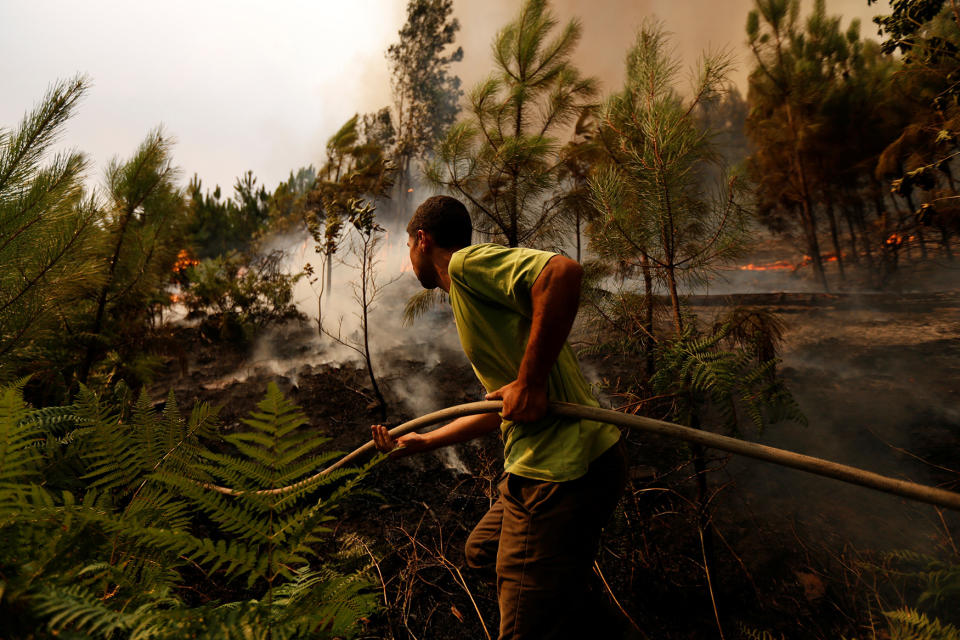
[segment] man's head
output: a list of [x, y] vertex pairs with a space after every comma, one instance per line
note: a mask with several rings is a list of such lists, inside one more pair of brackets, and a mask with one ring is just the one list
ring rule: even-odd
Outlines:
[[472, 225], [469, 214], [463, 204], [456, 199], [448, 196], [433, 196], [422, 203], [415, 212], [407, 227], [411, 264], [418, 279], [425, 288], [432, 289], [440, 285], [440, 278], [434, 258], [438, 251], [447, 254], [472, 244]]

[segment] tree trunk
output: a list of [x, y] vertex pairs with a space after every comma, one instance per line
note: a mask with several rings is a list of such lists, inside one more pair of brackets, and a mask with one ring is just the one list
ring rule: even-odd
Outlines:
[[680, 303], [677, 289], [674, 265], [668, 264], [666, 270], [673, 314], [676, 332], [678, 337], [682, 334], [683, 330], [682, 318], [680, 311]]
[[[785, 102], [785, 110], [792, 135], [791, 149], [794, 166], [793, 168], [799, 180], [799, 192], [802, 209], [803, 220], [807, 237], [808, 250], [813, 264], [815, 277], [820, 281], [824, 291], [830, 291], [824, 269], [817, 236], [816, 223], [805, 167], [799, 146], [799, 136], [791, 105], [788, 96]], [[778, 41], [778, 52], [780, 46]]]
[[841, 281], [845, 281], [845, 274], [843, 262], [842, 252], [839, 241], [839, 234], [835, 210], [831, 199], [827, 197], [827, 217], [831, 233], [831, 237]]
[[644, 281], [644, 288], [646, 300], [645, 315], [644, 321], [647, 334], [646, 338], [645, 349], [646, 371], [648, 380], [655, 374], [655, 360], [654, 323], [653, 306], [654, 302], [653, 291], [653, 278], [649, 258], [646, 252], [643, 252], [641, 265]]
[[[923, 233], [923, 225], [918, 222], [915, 223], [916, 232], [916, 236], [919, 242], [921, 257], [922, 260], [927, 260], [928, 256], [925, 244], [925, 237]], [[903, 195], [909, 209], [909, 216], [915, 220], [916, 220], [916, 208], [910, 191], [908, 191]]]
[[829, 288], [822, 261], [816, 227], [816, 222], [809, 208], [809, 202], [803, 201], [803, 221], [808, 250], [813, 266], [815, 277], [821, 284], [825, 292], [829, 292]]
[[872, 272], [874, 265], [873, 253], [871, 246], [871, 240], [867, 231], [866, 224], [866, 214], [864, 204], [858, 199], [855, 206], [855, 221], [860, 233], [861, 243], [867, 263], [868, 269]]
[[[937, 216], [938, 222], [938, 227], [941, 233], [941, 242], [948, 261], [952, 262], [954, 258], [951, 246], [951, 241], [949, 229], [940, 216]], [[952, 170], [950, 168], [949, 162], [943, 164], [942, 169], [946, 175], [951, 191], [954, 196], [958, 195]]]
[[[91, 336], [98, 336], [102, 330], [108, 295], [112, 284], [124, 241], [125, 233], [133, 214], [133, 208], [124, 211], [124, 213], [118, 234], [117, 241], [110, 261], [107, 278], [98, 296], [97, 308], [91, 332]], [[80, 383], [86, 384], [97, 350], [96, 345], [91, 341], [88, 346], [79, 371], [78, 379]]]
[[376, 398], [379, 404], [380, 421], [386, 421], [386, 414], [387, 406], [374, 374], [369, 343], [368, 314], [369, 303], [368, 298], [368, 282], [371, 276], [372, 264], [372, 259], [370, 255], [370, 238], [364, 239], [361, 267], [361, 296], [362, 318], [362, 327], [364, 344], [363, 353], [370, 381]]
[[329, 300], [331, 295], [332, 287], [332, 254], [327, 252], [326, 259], [326, 280], [325, 291], [327, 299]]

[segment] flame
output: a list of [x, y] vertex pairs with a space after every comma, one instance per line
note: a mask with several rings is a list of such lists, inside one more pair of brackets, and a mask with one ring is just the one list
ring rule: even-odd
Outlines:
[[[742, 265], [737, 268], [742, 271], [773, 271], [788, 270], [795, 271], [811, 264], [813, 260], [810, 256], [804, 255], [802, 259], [796, 263], [791, 262], [787, 260], [779, 260], [774, 262], [763, 264], [752, 264]], [[838, 261], [838, 256], [834, 254], [824, 254], [821, 259], [825, 263], [834, 262]]]
[[173, 272], [178, 273], [188, 268], [199, 264], [199, 260], [194, 257], [188, 249], [181, 249], [178, 254], [175, 264], [173, 266]]
[[178, 294], [171, 294], [170, 296], [170, 300], [171, 304], [175, 304], [181, 302], [183, 298], [184, 297]]
[[410, 193], [411, 193], [415, 190], [412, 188], [408, 188], [407, 192]]
[[799, 266], [785, 260], [781, 260], [767, 264], [754, 264], [752, 263], [740, 266], [739, 269], [743, 271], [762, 271], [785, 270], [794, 270]]
[[894, 245], [898, 246], [904, 242], [904, 237], [897, 233], [893, 233], [886, 239], [885, 243], [889, 246], [894, 246]]

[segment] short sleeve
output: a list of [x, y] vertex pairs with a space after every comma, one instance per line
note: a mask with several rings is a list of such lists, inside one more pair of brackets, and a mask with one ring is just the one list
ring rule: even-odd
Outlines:
[[509, 248], [491, 243], [469, 247], [456, 253], [449, 267], [450, 276], [460, 287], [469, 291], [474, 295], [527, 316], [532, 314], [531, 291], [542, 270], [555, 253], [524, 248]]

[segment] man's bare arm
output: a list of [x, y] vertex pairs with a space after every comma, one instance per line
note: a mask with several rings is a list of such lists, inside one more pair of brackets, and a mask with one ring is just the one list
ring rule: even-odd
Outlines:
[[378, 425], [372, 425], [372, 438], [378, 449], [383, 452], [388, 452], [402, 446], [402, 455], [406, 455], [431, 450], [466, 441], [479, 437], [497, 429], [501, 423], [500, 415], [495, 414], [481, 414], [461, 417], [433, 431], [424, 434], [410, 433], [395, 439], [389, 434], [386, 426]]
[[571, 330], [578, 308], [583, 269], [578, 262], [557, 254], [549, 260], [535, 282], [531, 292], [533, 311], [530, 334], [516, 380], [487, 395], [487, 400], [502, 399], [504, 404], [502, 415], [507, 419], [517, 421], [534, 421], [544, 416], [547, 406], [547, 382], [549, 374]]

